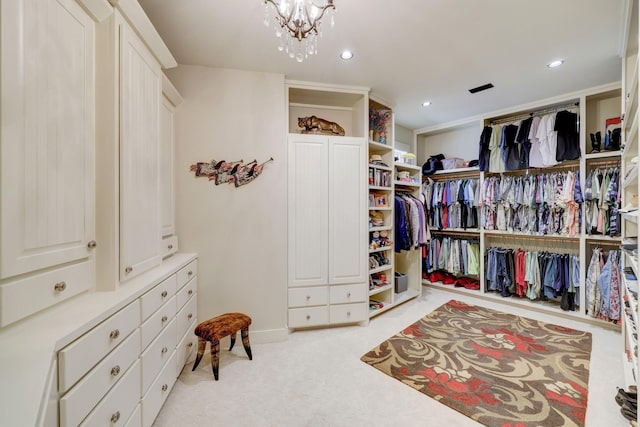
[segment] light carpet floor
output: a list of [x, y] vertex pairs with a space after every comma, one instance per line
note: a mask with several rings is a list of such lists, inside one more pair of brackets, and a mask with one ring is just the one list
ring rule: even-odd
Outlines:
[[535, 313], [518, 308], [432, 288], [424, 287], [422, 296], [376, 317], [366, 326], [352, 326], [290, 333], [286, 342], [252, 345], [253, 361], [248, 360], [241, 345], [228, 352], [228, 341], [223, 341], [220, 362], [220, 381], [214, 381], [209, 360], [206, 355], [196, 371], [192, 373], [190, 364], [183, 370], [154, 424], [155, 427], [252, 426], [460, 426], [482, 426], [471, 419], [359, 361], [362, 354], [451, 299], [461, 300], [469, 303], [591, 332], [593, 339], [589, 384], [589, 395], [585, 427], [620, 427], [630, 425], [620, 413], [614, 398], [617, 386], [623, 386], [621, 334], [605, 328], [549, 315]]

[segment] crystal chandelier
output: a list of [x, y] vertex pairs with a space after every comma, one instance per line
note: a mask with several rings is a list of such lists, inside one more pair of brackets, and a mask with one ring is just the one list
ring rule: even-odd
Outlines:
[[334, 0], [321, 0], [325, 3], [319, 7], [311, 0], [264, 0], [265, 12], [264, 25], [270, 27], [270, 18], [269, 3], [275, 11], [275, 21], [273, 25], [276, 36], [279, 40], [278, 50], [287, 53], [290, 58], [294, 58], [299, 62], [311, 55], [317, 54], [317, 39], [322, 35], [321, 20], [328, 8], [331, 15], [331, 26], [334, 27], [334, 17], [335, 9]]

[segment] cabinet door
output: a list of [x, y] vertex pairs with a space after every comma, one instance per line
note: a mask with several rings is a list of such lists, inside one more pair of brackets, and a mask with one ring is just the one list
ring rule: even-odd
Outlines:
[[127, 25], [123, 24], [120, 28], [120, 168], [120, 279], [124, 281], [147, 270], [161, 262], [160, 247], [158, 163], [160, 98], [161, 94], [160, 66], [145, 46]]
[[1, 66], [1, 99], [0, 204], [0, 279], [88, 257], [90, 253], [87, 244], [94, 236], [94, 183], [93, 172], [94, 116], [94, 23], [83, 9], [73, 0], [21, 0], [0, 2], [1, 30], [0, 62]]
[[327, 204], [328, 188], [328, 141], [327, 137], [308, 135], [290, 135], [288, 154], [288, 218], [289, 225], [288, 246], [289, 286], [327, 285], [328, 240], [328, 208]]
[[174, 114], [174, 107], [166, 97], [163, 97], [160, 109], [160, 130], [159, 163], [159, 186], [160, 208], [160, 216], [161, 236], [168, 236], [174, 234], [174, 196], [173, 173], [173, 152], [174, 130], [173, 120]]
[[366, 283], [367, 253], [367, 237], [366, 222], [367, 218], [366, 203], [367, 194], [366, 181], [366, 151], [364, 138], [330, 138], [329, 151], [329, 167], [328, 171], [329, 187], [328, 203], [329, 213], [329, 265], [329, 284]]

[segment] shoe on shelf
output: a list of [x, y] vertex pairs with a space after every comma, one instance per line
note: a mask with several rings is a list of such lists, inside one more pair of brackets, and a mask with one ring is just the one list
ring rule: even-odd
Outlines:
[[621, 406], [627, 405], [631, 407], [632, 409], [636, 410], [637, 406], [637, 392], [629, 392], [621, 388], [617, 388], [617, 393], [615, 397], [615, 401]]
[[625, 402], [621, 407], [620, 411], [623, 416], [630, 421], [637, 420], [637, 409], [634, 407], [629, 406], [629, 405]]

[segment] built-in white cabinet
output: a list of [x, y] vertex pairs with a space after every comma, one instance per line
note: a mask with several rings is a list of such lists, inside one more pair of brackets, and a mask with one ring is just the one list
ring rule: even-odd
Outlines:
[[[289, 203], [289, 327], [294, 328], [363, 321], [367, 319], [366, 304], [367, 293], [366, 288], [366, 182], [362, 179], [366, 170], [366, 143], [363, 137], [333, 137], [322, 135], [307, 135], [291, 134], [289, 138], [288, 175]], [[337, 310], [336, 305], [345, 305]]]
[[133, 30], [124, 21], [120, 26], [120, 216], [120, 280], [126, 280], [160, 263], [159, 239], [160, 219], [158, 182], [159, 170], [159, 125], [161, 90], [161, 73], [159, 64]]
[[[0, 62], [1, 66], [0, 149], [0, 298], [2, 315], [0, 327], [92, 287], [94, 223], [94, 83], [95, 25], [93, 17], [75, 0], [13, 0], [0, 3], [1, 35]], [[27, 299], [11, 300], [14, 295], [24, 296], [16, 282], [9, 278], [78, 261], [89, 263], [80, 270], [89, 272], [80, 284], [75, 280], [79, 273], [72, 269], [37, 276], [22, 276], [19, 284], [26, 284], [36, 303], [31, 304]], [[16, 304], [22, 304], [21, 308], [6, 315], [5, 310]]]

